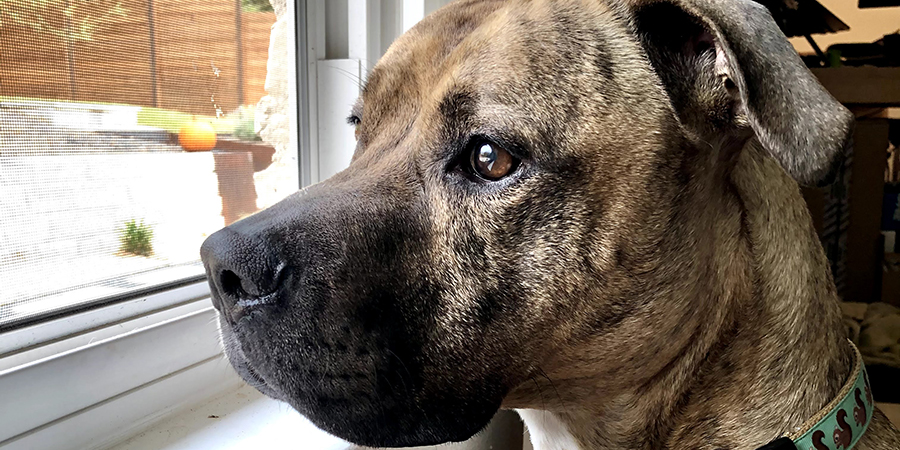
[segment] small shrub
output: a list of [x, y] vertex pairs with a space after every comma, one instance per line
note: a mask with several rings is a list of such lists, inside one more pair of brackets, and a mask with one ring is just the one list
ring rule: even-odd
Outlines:
[[233, 136], [243, 141], [261, 141], [261, 138], [257, 134], [255, 128], [255, 108], [242, 106], [229, 115], [234, 120], [234, 128], [232, 132]]
[[269, 1], [270, 0], [241, 0], [242, 10], [246, 12], [270, 12], [274, 11], [274, 9]]
[[153, 231], [151, 226], [146, 224], [142, 221], [138, 222], [133, 219], [124, 224], [124, 227], [119, 230], [121, 246], [120, 250], [124, 253], [142, 256], [150, 256], [153, 252], [152, 243]]

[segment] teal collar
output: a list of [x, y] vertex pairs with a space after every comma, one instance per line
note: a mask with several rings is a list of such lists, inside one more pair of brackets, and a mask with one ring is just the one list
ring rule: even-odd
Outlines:
[[788, 435], [798, 450], [851, 450], [856, 444], [865, 432], [874, 414], [875, 406], [870, 385], [862, 357], [855, 345], [850, 341], [855, 357], [854, 369], [844, 386], [834, 399], [794, 432]]

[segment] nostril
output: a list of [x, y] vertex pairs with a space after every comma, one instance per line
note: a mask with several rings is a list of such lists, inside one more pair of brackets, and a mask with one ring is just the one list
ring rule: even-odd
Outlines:
[[214, 306], [234, 323], [253, 309], [266, 305], [275, 305], [279, 298], [277, 294], [287, 275], [286, 265], [280, 259], [277, 253], [258, 234], [243, 234], [227, 227], [211, 235], [201, 246], [201, 256], [208, 275]]
[[249, 298], [248, 294], [244, 289], [241, 282], [241, 278], [231, 270], [223, 270], [220, 276], [220, 285], [224, 295], [230, 296], [234, 298]]

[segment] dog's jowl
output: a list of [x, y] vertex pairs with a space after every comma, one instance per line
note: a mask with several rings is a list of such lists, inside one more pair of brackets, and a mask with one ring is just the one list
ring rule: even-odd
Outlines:
[[[837, 295], [797, 184], [827, 183], [847, 144], [853, 117], [814, 80], [764, 8], [750, 0], [457, 1], [426, 18], [397, 41], [372, 71], [350, 120], [357, 125], [358, 146], [349, 168], [211, 236], [201, 248], [229, 360], [243, 378], [267, 395], [286, 402], [323, 429], [359, 445], [398, 447], [466, 440], [482, 429], [500, 408], [519, 409], [538, 449], [753, 449], [795, 432], [863, 376], [855, 351], [842, 334]], [[857, 449], [897, 450], [900, 435], [875, 408], [864, 402], [866, 430], [816, 442], [833, 449], [854, 441]]]

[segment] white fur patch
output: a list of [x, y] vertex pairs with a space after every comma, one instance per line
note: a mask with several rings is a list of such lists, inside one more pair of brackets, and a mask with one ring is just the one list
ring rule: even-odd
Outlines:
[[520, 416], [524, 422], [529, 432], [534, 450], [580, 450], [580, 447], [565, 425], [557, 416], [550, 412], [540, 410], [526, 409], [517, 409], [516, 411]]

